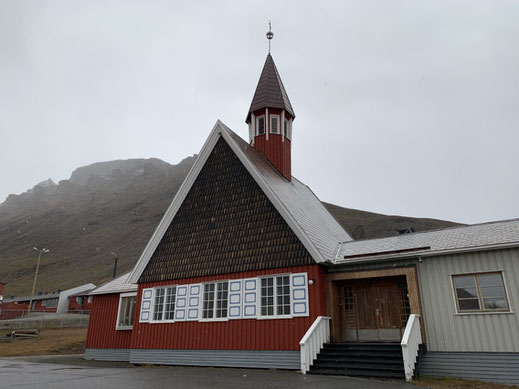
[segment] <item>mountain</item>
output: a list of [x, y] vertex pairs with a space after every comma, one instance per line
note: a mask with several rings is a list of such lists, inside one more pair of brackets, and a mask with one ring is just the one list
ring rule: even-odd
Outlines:
[[[195, 160], [196, 156], [190, 156], [174, 166], [159, 159], [132, 159], [96, 163], [76, 169], [68, 180], [64, 180], [56, 184], [50, 179], [19, 195], [10, 195], [0, 206], [0, 281], [7, 283], [3, 296], [29, 294], [32, 286], [37, 256], [37, 252], [32, 248], [48, 248], [51, 252], [42, 256], [36, 291], [50, 292], [59, 288], [63, 289], [90, 282], [97, 284], [111, 279], [115, 255], [118, 257], [118, 274], [128, 270], [134, 265]], [[458, 224], [440, 220], [390, 216], [345, 208], [336, 205], [323, 203], [350, 234], [357, 239], [397, 235], [402, 229], [419, 231], [449, 227]]]

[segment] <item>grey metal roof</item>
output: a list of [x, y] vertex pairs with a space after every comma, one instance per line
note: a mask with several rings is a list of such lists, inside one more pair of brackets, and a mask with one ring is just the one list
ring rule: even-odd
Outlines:
[[375, 259], [407, 255], [425, 255], [437, 252], [467, 250], [482, 248], [490, 248], [497, 246], [519, 244], [519, 219], [508, 220], [456, 227], [439, 230], [400, 235], [393, 237], [366, 240], [352, 241], [342, 244], [339, 253], [337, 263], [343, 263], [370, 258]]
[[274, 63], [272, 56], [268, 54], [253, 98], [251, 104], [249, 111], [247, 115], [246, 122], [250, 121], [251, 112], [264, 108], [274, 108], [283, 109], [289, 113], [292, 117], [296, 117], [283, 84], [278, 71]]
[[340, 242], [351, 241], [352, 239], [342, 227], [323, 205], [314, 193], [303, 183], [293, 177], [291, 182], [287, 181], [271, 164], [264, 156], [226, 126], [222, 125], [224, 129], [263, 178], [278, 198], [326, 260], [333, 262]]
[[[51, 294], [46, 294], [36, 295], [32, 296], [32, 300], [35, 301], [47, 300], [52, 299], [58, 299], [59, 297], [59, 293], [49, 293]], [[10, 298], [7, 298], [3, 300], [4, 303], [13, 302], [31, 301], [31, 297], [30, 295], [28, 296], [22, 296]]]
[[116, 293], [128, 292], [137, 291], [138, 287], [137, 284], [133, 284], [128, 282], [129, 277], [132, 272], [128, 272], [116, 278], [101, 285], [90, 292], [89, 295], [111, 294]]

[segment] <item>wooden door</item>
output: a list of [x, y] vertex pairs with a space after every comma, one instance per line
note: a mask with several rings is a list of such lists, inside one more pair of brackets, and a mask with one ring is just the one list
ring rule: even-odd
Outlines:
[[350, 282], [342, 288], [344, 298], [343, 321], [344, 340], [365, 341], [393, 341], [400, 340], [402, 329], [401, 308], [402, 310], [402, 293], [398, 286], [398, 280], [393, 278], [389, 278], [358, 280]]

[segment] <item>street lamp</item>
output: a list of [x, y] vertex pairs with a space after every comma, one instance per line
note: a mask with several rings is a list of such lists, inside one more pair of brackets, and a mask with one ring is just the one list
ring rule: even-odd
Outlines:
[[39, 269], [40, 261], [42, 253], [47, 253], [51, 250], [44, 248], [40, 250], [38, 248], [34, 247], [33, 248], [34, 250], [39, 252], [38, 257], [36, 270], [31, 294], [30, 299], [28, 311], [28, 315], [30, 314], [32, 306], [32, 302], [35, 291], [35, 288]]

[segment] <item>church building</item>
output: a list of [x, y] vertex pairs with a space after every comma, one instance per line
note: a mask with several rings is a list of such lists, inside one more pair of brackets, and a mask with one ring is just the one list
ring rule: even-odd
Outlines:
[[519, 309], [519, 219], [376, 239], [354, 241], [309, 188], [292, 175], [291, 160], [292, 138], [297, 137], [296, 116], [272, 56], [268, 54], [247, 116], [248, 140], [244, 140], [219, 120], [210, 133], [193, 166], [132, 271], [94, 290], [85, 357], [89, 359], [128, 361], [135, 364], [157, 364], [292, 369], [315, 373], [405, 379], [410, 380], [419, 371], [424, 374], [458, 376], [519, 383], [519, 320], [515, 312]]

